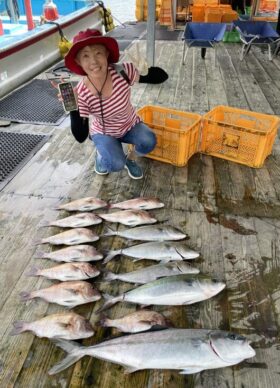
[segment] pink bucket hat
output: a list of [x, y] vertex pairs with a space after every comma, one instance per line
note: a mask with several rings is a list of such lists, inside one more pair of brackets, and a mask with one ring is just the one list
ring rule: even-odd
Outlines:
[[65, 66], [75, 73], [79, 75], [86, 75], [82, 68], [75, 60], [78, 51], [84, 47], [89, 45], [100, 44], [104, 45], [107, 49], [109, 53], [108, 60], [109, 63], [114, 63], [118, 62], [119, 58], [119, 49], [117, 41], [114, 38], [103, 36], [99, 30], [95, 29], [89, 29], [79, 32], [73, 39], [73, 44], [65, 57]]

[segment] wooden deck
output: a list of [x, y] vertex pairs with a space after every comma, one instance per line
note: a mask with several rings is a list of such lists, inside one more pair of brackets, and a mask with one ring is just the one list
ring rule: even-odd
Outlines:
[[[19, 124], [1, 130], [29, 133], [50, 133], [51, 138], [0, 193], [0, 285], [1, 289], [0, 310], [0, 387], [100, 387], [167, 388], [192, 387], [276, 388], [280, 386], [279, 361], [280, 291], [280, 147], [278, 138], [263, 168], [254, 169], [220, 159], [198, 154], [193, 156], [186, 167], [180, 168], [147, 159], [140, 161], [145, 173], [144, 180], [132, 181], [125, 171], [104, 177], [97, 176], [93, 171], [94, 149], [89, 141], [81, 145], [75, 142], [70, 133], [68, 120], [58, 127], [34, 126]], [[114, 202], [135, 197], [158, 196], [165, 204], [165, 208], [154, 212], [160, 222], [170, 223], [190, 235], [189, 245], [202, 254], [195, 264], [202, 272], [225, 278], [227, 286], [223, 292], [210, 300], [186, 307], [160, 307], [154, 308], [170, 318], [176, 327], [225, 329], [244, 334], [253, 341], [256, 357], [233, 367], [202, 372], [196, 375], [184, 376], [174, 371], [151, 370], [125, 375], [121, 366], [86, 357], [74, 366], [56, 376], [48, 376], [47, 371], [65, 355], [47, 339], [39, 339], [29, 333], [11, 337], [12, 323], [16, 320], [31, 321], [57, 311], [62, 311], [63, 307], [48, 304], [38, 299], [25, 303], [20, 302], [18, 293], [46, 287], [50, 281], [24, 276], [28, 269], [35, 264], [43, 268], [54, 265], [50, 261], [35, 259], [36, 247], [34, 241], [58, 232], [57, 228], [39, 228], [43, 222], [62, 217], [64, 213], [53, 210], [55, 204], [92, 195]], [[200, 50], [190, 50], [185, 67], [180, 66], [182, 42], [157, 42], [157, 65], [163, 67], [169, 74], [169, 80], [163, 85], [136, 85], [133, 90], [133, 103], [138, 107], [148, 104], [155, 104], [193, 112], [203, 113], [220, 104], [272, 114], [280, 114], [280, 57], [269, 63], [266, 53], [254, 48], [242, 63], [238, 58], [239, 44], [220, 45], [215, 66], [213, 51], [208, 50], [204, 61], [200, 58]], [[129, 259], [117, 258], [107, 265], [107, 269], [125, 272], [147, 264], [148, 262], [133, 264]], [[135, 310], [136, 305], [120, 303], [106, 312], [111, 317], [118, 317]], [[95, 311], [101, 306], [100, 302], [78, 307], [73, 310], [95, 321]], [[116, 282], [109, 284], [98, 284], [99, 288], [113, 294], [131, 288], [127, 283]], [[92, 344], [117, 332], [96, 327], [96, 335], [82, 342], [86, 345]], [[99, 249], [124, 246], [126, 242], [119, 238], [102, 239], [96, 245]], [[102, 227], [95, 227], [99, 233]]]

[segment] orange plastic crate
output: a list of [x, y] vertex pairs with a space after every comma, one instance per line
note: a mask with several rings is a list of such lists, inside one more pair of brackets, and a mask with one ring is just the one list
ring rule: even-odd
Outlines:
[[193, 6], [192, 9], [192, 21], [195, 22], [204, 22], [205, 14], [205, 6], [201, 5], [203, 6], [197, 5], [199, 6]]
[[198, 151], [199, 138], [200, 134], [201, 117], [199, 114], [186, 112], [165, 108], [158, 106], [145, 106], [137, 111], [142, 120], [151, 128], [152, 128], [157, 138], [157, 143], [156, 147], [147, 157], [178, 166], [185, 166], [192, 155]]
[[280, 119], [276, 116], [268, 115], [250, 111], [242, 110], [226, 106], [218, 106], [203, 116], [202, 121], [201, 142], [199, 151], [203, 153], [257, 168], [262, 166], [267, 156], [271, 153], [273, 145], [280, 123]]

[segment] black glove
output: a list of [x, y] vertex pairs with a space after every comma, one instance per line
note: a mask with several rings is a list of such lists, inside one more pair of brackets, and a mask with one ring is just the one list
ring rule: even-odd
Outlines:
[[71, 127], [71, 131], [76, 140], [80, 143], [84, 142], [87, 138], [89, 135], [89, 122], [88, 118], [84, 118], [80, 116], [78, 109], [77, 111], [71, 111], [70, 114]]
[[140, 83], [145, 83], [158, 84], [162, 83], [168, 79], [168, 74], [162, 69], [158, 67], [150, 67], [148, 70], [148, 74], [144, 76], [140, 75], [139, 82]]

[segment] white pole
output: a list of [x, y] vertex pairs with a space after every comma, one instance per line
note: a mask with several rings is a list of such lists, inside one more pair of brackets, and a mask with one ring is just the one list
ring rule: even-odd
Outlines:
[[155, 46], [155, 17], [156, 1], [154, 0], [148, 0], [148, 8], [147, 29], [146, 48], [146, 52], [147, 62], [149, 67], [154, 66]]

